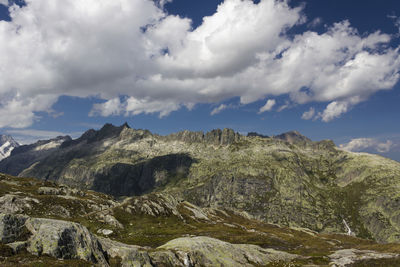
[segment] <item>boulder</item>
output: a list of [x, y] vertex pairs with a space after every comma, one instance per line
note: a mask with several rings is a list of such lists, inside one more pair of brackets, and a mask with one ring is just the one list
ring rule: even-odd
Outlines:
[[330, 266], [337, 267], [342, 267], [352, 265], [352, 264], [362, 260], [363, 261], [367, 260], [382, 259], [387, 259], [399, 257], [399, 255], [398, 254], [390, 253], [381, 253], [374, 251], [368, 250], [346, 249], [342, 249], [344, 250], [339, 250], [334, 252], [333, 254], [329, 255], [331, 262]]
[[80, 259], [104, 266], [108, 266], [107, 260], [105, 254], [101, 245], [97, 238], [90, 233], [87, 228], [77, 223], [50, 219], [34, 218], [30, 218], [26, 223], [27, 228], [31, 231], [33, 235], [28, 241], [27, 251], [31, 253], [39, 256], [43, 254], [49, 255], [61, 259]]
[[271, 249], [264, 249], [256, 245], [240, 244], [233, 244], [208, 237], [183, 237], [172, 240], [157, 249], [162, 250], [170, 250], [175, 251], [175, 254], [183, 266], [254, 266], [254, 264], [263, 265], [272, 262], [289, 262], [299, 257], [299, 256]]
[[101, 244], [103, 248], [107, 254], [110, 258], [120, 258], [122, 267], [138, 266], [147, 267], [152, 267], [151, 261], [148, 253], [138, 246], [126, 244], [111, 240], [107, 238], [99, 238]]
[[39, 204], [39, 200], [35, 199], [36, 198], [25, 197], [12, 194], [7, 194], [1, 197], [0, 198], [0, 212], [6, 214], [11, 214], [20, 213], [31, 209], [33, 204]]

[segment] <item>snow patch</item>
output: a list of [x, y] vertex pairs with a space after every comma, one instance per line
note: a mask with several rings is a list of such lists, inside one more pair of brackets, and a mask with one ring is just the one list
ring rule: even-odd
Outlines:
[[59, 147], [64, 141], [65, 140], [58, 140], [56, 141], [52, 141], [43, 145], [39, 146], [34, 149], [34, 151], [47, 150]]

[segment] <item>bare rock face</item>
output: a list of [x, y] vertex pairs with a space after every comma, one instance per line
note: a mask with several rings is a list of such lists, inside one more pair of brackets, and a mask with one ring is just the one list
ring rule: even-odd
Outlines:
[[215, 129], [211, 131], [204, 134], [203, 132], [199, 131], [195, 132], [187, 131], [187, 130], [172, 134], [165, 137], [166, 140], [176, 140], [188, 143], [201, 143], [203, 142], [207, 144], [214, 145], [229, 145], [239, 140], [241, 136], [233, 130], [228, 128], [222, 129], [224, 130], [219, 129]]

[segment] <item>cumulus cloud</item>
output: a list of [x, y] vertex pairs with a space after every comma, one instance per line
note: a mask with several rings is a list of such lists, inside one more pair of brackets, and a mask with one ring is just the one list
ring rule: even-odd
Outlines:
[[348, 108], [348, 103], [344, 102], [340, 102], [334, 101], [335, 102], [331, 102], [326, 108], [319, 116], [321, 117], [322, 121], [327, 122], [332, 120], [335, 118], [340, 117], [343, 113], [347, 112]]
[[[169, 115], [173, 111], [180, 109], [180, 104], [173, 102], [175, 101], [161, 100], [141, 99], [137, 99], [133, 97], [130, 97], [124, 101], [121, 102], [119, 97], [108, 100], [107, 102], [99, 104], [94, 104], [93, 108], [89, 114], [89, 116], [94, 116], [98, 115], [105, 116], [122, 115], [126, 116], [143, 114], [159, 113], [159, 117], [163, 117]], [[187, 108], [190, 109], [190, 107]]]
[[8, 6], [9, 2], [8, 4], [8, 0], [0, 0], [0, 5], [3, 5]]
[[262, 0], [258, 3], [248, 0], [226, 0], [219, 5], [215, 14], [204, 18], [200, 26], [193, 29], [190, 19], [166, 14], [162, 7], [167, 1], [127, 0], [66, 0], [56, 3], [50, 0], [26, 0], [26, 6], [11, 5], [10, 10], [11, 21], [0, 21], [0, 111], [11, 115], [0, 120], [0, 127], [27, 127], [38, 119], [37, 112], [52, 112], [51, 107], [61, 95], [84, 97], [93, 96], [102, 99], [103, 103], [94, 105], [90, 115], [109, 116], [157, 113], [162, 117], [183, 107], [191, 108], [197, 103], [218, 103], [238, 96], [242, 105], [269, 97], [287, 95], [289, 103], [300, 104], [312, 102], [328, 102], [327, 108], [319, 113], [322, 120], [327, 121], [337, 118], [379, 90], [390, 90], [399, 80], [400, 58], [398, 49], [389, 47], [391, 39], [389, 35], [379, 32], [360, 34], [345, 21], [334, 24], [321, 34], [309, 30], [291, 37], [287, 31], [296, 25], [306, 23], [301, 7], [291, 8], [286, 1]]
[[362, 151], [368, 149], [372, 149], [377, 152], [382, 153], [386, 153], [390, 151], [393, 148], [394, 144], [391, 140], [386, 140], [386, 142], [382, 142], [376, 139], [372, 138], [355, 138], [357, 139], [353, 139], [347, 143], [339, 145], [340, 148], [347, 151], [351, 151], [355, 152]]
[[312, 106], [309, 110], [303, 113], [301, 118], [305, 120], [309, 120], [313, 118], [315, 114], [315, 110]]
[[264, 106], [260, 108], [258, 113], [260, 114], [261, 113], [272, 110], [272, 109], [276, 103], [277, 102], [273, 99], [269, 99]]

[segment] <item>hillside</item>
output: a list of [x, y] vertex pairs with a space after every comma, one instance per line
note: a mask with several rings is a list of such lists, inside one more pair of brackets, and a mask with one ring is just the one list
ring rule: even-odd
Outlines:
[[118, 201], [110, 196], [92, 191], [80, 190], [35, 179], [21, 178], [0, 174], [0, 266], [90, 266], [94, 264], [102, 266], [302, 266], [306, 265], [323, 266], [396, 266], [400, 263], [400, 244], [378, 244], [372, 241], [341, 234], [319, 234], [308, 229], [283, 227], [258, 221], [247, 214], [230, 209], [202, 208], [165, 193], [154, 193], [138, 197], [131, 197]]
[[[314, 142], [297, 132], [291, 132], [273, 137], [255, 135], [243, 136], [229, 129], [216, 130], [206, 133], [185, 131], [165, 136], [159, 136], [148, 131], [131, 129], [127, 124], [117, 127], [107, 124], [100, 131], [89, 130], [76, 140], [69, 139], [57, 146], [36, 155], [33, 149], [13, 152], [10, 157], [0, 162], [0, 171], [24, 177], [32, 177], [64, 184], [82, 189], [89, 189], [119, 197], [143, 195], [149, 193], [165, 193], [205, 208], [228, 208], [239, 212], [245, 211], [258, 220], [289, 227], [304, 227], [320, 233], [344, 233], [344, 219], [356, 236], [383, 242], [398, 242], [400, 238], [400, 219], [398, 209], [400, 178], [400, 163], [375, 155], [341, 151], [329, 140]], [[19, 159], [26, 155], [32, 156], [29, 165]]]

